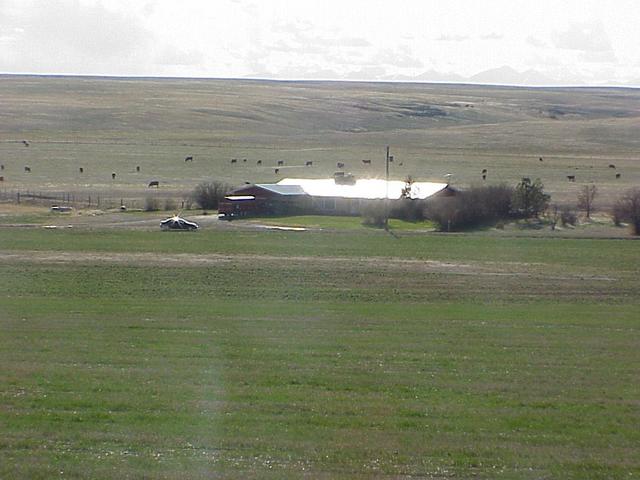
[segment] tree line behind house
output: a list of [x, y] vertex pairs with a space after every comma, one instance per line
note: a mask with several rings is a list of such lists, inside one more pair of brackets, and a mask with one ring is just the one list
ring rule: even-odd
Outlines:
[[[578, 219], [578, 211], [583, 211], [587, 219], [596, 208], [597, 187], [592, 184], [583, 186], [578, 192], [577, 201], [574, 206], [566, 205], [561, 206], [551, 203], [551, 196], [545, 192], [543, 183], [538, 179], [523, 178], [515, 187], [504, 184], [499, 185], [477, 186], [458, 191], [454, 196], [439, 197], [421, 201], [406, 198], [396, 202], [387, 210], [383, 200], [371, 203], [362, 209], [361, 215], [365, 225], [383, 227], [387, 218], [396, 218], [413, 221], [428, 220], [434, 222], [440, 231], [461, 231], [483, 227], [500, 227], [506, 223], [518, 220], [543, 218], [553, 230], [558, 224], [575, 226]], [[616, 202], [611, 212], [612, 219], [617, 226], [625, 222], [630, 224], [635, 235], [640, 235], [640, 189], [635, 188], [625, 192]], [[198, 183], [192, 193], [192, 200], [201, 209], [214, 211], [232, 186], [220, 181]], [[412, 181], [408, 178], [407, 185]]]

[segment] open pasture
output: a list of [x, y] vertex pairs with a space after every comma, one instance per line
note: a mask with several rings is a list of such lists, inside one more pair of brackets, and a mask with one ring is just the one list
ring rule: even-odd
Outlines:
[[[441, 181], [450, 172], [454, 186], [482, 183], [481, 170], [488, 169], [487, 182], [516, 184], [523, 176], [540, 177], [557, 202], [574, 202], [579, 185], [593, 181], [600, 189], [600, 204], [608, 205], [621, 190], [640, 184], [639, 137], [640, 94], [634, 89], [574, 88], [536, 89], [456, 85], [316, 82], [280, 82], [225, 80], [134, 79], [4, 76], [0, 85], [4, 108], [0, 114], [0, 161], [5, 167], [0, 191], [55, 191], [72, 192], [82, 198], [91, 194], [109, 198], [141, 198], [151, 193], [147, 183], [159, 180], [161, 192], [151, 194], [184, 197], [199, 181], [215, 179], [234, 184], [249, 182], [273, 182], [285, 176], [321, 177], [333, 174], [339, 161], [355, 175], [379, 177], [384, 176], [384, 146], [391, 145], [395, 160], [391, 167], [391, 178]], [[279, 160], [285, 162], [277, 175], [274, 170]], [[574, 184], [567, 180], [568, 174], [577, 177]]]
[[210, 229], [190, 234], [124, 230], [2, 228], [0, 236], [0, 478], [523, 478], [632, 478], [640, 474], [639, 348], [640, 258], [637, 241], [400, 234], [398, 238], [376, 231], [292, 232]]

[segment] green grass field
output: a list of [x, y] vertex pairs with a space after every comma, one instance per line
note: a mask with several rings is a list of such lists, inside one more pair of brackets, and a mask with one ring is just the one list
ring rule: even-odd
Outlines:
[[0, 236], [0, 478], [524, 478], [634, 478], [640, 474], [639, 351], [640, 243], [632, 240], [528, 238], [400, 233], [396, 237], [375, 230], [351, 229], [330, 232], [290, 232], [216, 229], [187, 234], [123, 230], [57, 230], [2, 228]]

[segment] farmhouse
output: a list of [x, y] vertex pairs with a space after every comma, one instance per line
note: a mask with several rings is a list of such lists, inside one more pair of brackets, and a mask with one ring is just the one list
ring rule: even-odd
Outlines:
[[335, 178], [321, 179], [286, 178], [274, 184], [255, 184], [242, 186], [229, 192], [219, 206], [219, 213], [227, 218], [260, 215], [307, 214], [359, 215], [364, 207], [372, 203], [388, 198], [392, 205], [402, 199], [423, 200], [437, 196], [452, 196], [455, 192], [447, 183], [388, 181], [381, 179], [359, 179], [347, 174], [336, 174]]

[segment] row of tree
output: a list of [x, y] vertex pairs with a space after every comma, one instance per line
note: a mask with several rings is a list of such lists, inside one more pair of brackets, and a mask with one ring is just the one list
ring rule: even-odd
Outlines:
[[[457, 231], [522, 219], [538, 218], [543, 214], [547, 215], [552, 228], [558, 223], [575, 225], [577, 216], [573, 209], [550, 204], [551, 196], [544, 192], [544, 186], [539, 178], [532, 181], [528, 178], [524, 178], [514, 187], [503, 185], [475, 187], [459, 192], [453, 196], [432, 199], [425, 204], [413, 201], [406, 198], [397, 204], [387, 213], [383, 206], [372, 206], [363, 212], [364, 222], [373, 225], [385, 225], [388, 216], [413, 220], [428, 219], [437, 223], [441, 231]], [[635, 235], [640, 235], [640, 188], [630, 190], [617, 199], [612, 210], [612, 217], [617, 226], [625, 222], [631, 224]], [[201, 209], [217, 209], [219, 202], [229, 190], [230, 186], [221, 182], [205, 182], [196, 186], [192, 194], [193, 200]], [[578, 191], [577, 206], [589, 219], [594, 209], [594, 205], [598, 192], [595, 185], [585, 185]], [[407, 192], [410, 192], [410, 178], [407, 182]]]
[[[550, 205], [551, 196], [544, 192], [544, 186], [538, 178], [532, 182], [529, 178], [525, 178], [514, 187], [504, 185], [477, 187], [462, 191], [452, 197], [437, 198], [427, 202], [426, 208], [421, 211], [423, 217], [436, 222], [442, 231], [455, 231], [491, 225], [512, 220], [538, 218], [545, 213], [553, 229], [560, 220], [564, 224], [576, 225], [577, 215], [572, 208]], [[640, 189], [631, 189], [620, 197], [615, 203], [612, 212], [613, 221], [619, 226], [622, 222], [630, 223], [635, 235], [640, 235]], [[590, 219], [598, 192], [596, 185], [585, 185], [578, 191], [577, 208], [585, 212], [585, 216]], [[411, 209], [411, 213], [415, 216], [415, 209]]]

